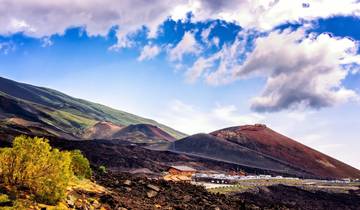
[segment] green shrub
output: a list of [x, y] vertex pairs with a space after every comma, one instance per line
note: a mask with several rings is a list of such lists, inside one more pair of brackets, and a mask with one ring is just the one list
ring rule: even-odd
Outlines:
[[89, 161], [83, 156], [80, 150], [75, 150], [70, 152], [71, 154], [71, 168], [75, 176], [76, 176], [79, 178], [91, 178], [92, 172]]
[[33, 194], [34, 194], [37, 201], [53, 204], [65, 196], [66, 189], [73, 174], [71, 170], [71, 157], [70, 152], [61, 152], [57, 149], [52, 149], [47, 139], [40, 138], [36, 137], [34, 138], [23, 136], [19, 136], [14, 139], [12, 148], [6, 148], [1, 150], [0, 155], [0, 176], [2, 181], [6, 184], [14, 188], [26, 188]]
[[99, 167], [99, 169], [100, 173], [104, 173], [102, 174], [107, 173], [106, 167], [102, 165]]

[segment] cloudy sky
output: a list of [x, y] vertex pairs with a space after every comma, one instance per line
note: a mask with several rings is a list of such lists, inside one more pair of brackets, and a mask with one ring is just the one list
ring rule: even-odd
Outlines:
[[229, 126], [258, 123], [265, 123], [271, 128], [360, 169], [360, 132], [360, 50], [358, 45], [360, 38], [360, 3], [356, 0], [329, 1], [321, 0], [251, 0], [61, 0], [53, 1], [31, 0], [0, 0], [0, 76], [37, 85], [50, 87], [74, 96], [97, 102], [153, 119], [187, 133], [207, 132]]

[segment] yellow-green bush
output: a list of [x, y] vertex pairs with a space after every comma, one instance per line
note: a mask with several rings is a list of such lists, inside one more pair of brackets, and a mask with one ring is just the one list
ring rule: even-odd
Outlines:
[[12, 148], [6, 148], [1, 150], [0, 155], [0, 179], [6, 184], [17, 189], [22, 188], [28, 189], [31, 193], [35, 195], [36, 200], [51, 204], [55, 203], [65, 195], [66, 189], [73, 174], [71, 167], [71, 156], [70, 152], [61, 152], [57, 149], [52, 149], [47, 140], [42, 138], [37, 137], [33, 138], [24, 136], [19, 136], [14, 139]]
[[74, 174], [76, 176], [79, 178], [91, 178], [92, 172], [89, 161], [83, 156], [80, 150], [75, 150], [70, 152], [71, 154], [71, 167]]
[[107, 173], [106, 167], [103, 165], [102, 164], [99, 168], [100, 173], [104, 174]]

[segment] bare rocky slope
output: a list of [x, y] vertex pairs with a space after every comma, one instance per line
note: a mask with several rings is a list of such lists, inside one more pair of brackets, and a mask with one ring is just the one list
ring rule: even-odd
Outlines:
[[170, 148], [171, 151], [182, 152], [187, 154], [191, 154], [218, 160], [255, 168], [262, 169], [269, 171], [274, 171], [285, 174], [290, 174], [294, 176], [305, 177], [311, 177], [314, 175], [308, 172], [293, 167], [289, 164], [283, 162], [273, 158], [272, 157], [242, 146], [224, 139], [208, 134], [197, 134], [192, 136], [184, 138], [173, 143]]
[[359, 170], [348, 165], [331, 157], [304, 145], [296, 141], [278, 133], [269, 128], [264, 125], [256, 125], [254, 126], [241, 126], [223, 129], [218, 131], [212, 132], [211, 135], [225, 139], [228, 141], [255, 151], [272, 157], [290, 164], [293, 166], [300, 168], [318, 176], [330, 178], [359, 178], [360, 174]]
[[299, 177], [336, 178], [360, 178], [360, 171], [348, 165], [293, 140], [272, 130], [264, 125], [247, 125], [222, 129], [208, 134], [198, 134], [181, 139], [176, 141], [169, 146], [169, 150], [186, 154], [190, 154], [214, 159], [238, 164], [240, 165], [247, 166], [291, 174]]

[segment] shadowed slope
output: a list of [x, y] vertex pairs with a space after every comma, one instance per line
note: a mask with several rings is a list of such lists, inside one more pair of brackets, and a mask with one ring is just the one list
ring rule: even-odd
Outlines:
[[287, 164], [277, 160], [271, 157], [252, 150], [248, 148], [244, 147], [221, 138], [216, 137], [208, 134], [196, 134], [174, 142], [169, 148], [171, 151], [182, 152], [186, 153], [228, 162], [235, 163], [240, 165], [283, 173], [290, 174], [298, 176], [305, 176], [309, 177], [312, 175], [293, 167]]
[[156, 140], [161, 140], [172, 141], [176, 140], [174, 137], [167, 133], [162, 130], [156, 126], [148, 124], [138, 124], [134, 125], [130, 125], [122, 129], [116, 133], [111, 137], [114, 139], [128, 139], [126, 140], [133, 139], [145, 140], [149, 139]]

